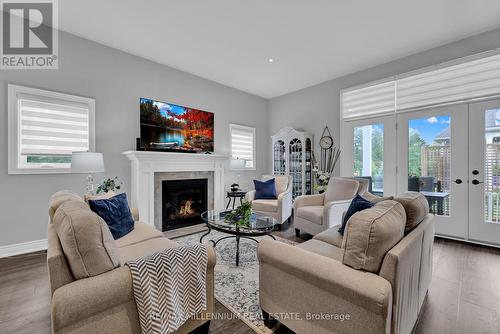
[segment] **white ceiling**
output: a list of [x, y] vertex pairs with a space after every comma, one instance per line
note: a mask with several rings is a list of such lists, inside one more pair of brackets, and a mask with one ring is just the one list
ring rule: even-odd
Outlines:
[[[65, 31], [235, 88], [267, 98], [271, 98], [347, 74], [361, 70], [500, 26], [500, 0], [264, 0], [147, 0], [59, 0], [60, 28]], [[269, 57], [276, 60], [272, 63], [268, 62]]]

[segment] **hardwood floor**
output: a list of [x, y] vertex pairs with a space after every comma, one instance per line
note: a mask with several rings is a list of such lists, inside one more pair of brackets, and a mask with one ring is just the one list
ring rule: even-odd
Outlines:
[[462, 243], [444, 239], [436, 238], [434, 246], [434, 261], [433, 278], [427, 300], [415, 329], [413, 333], [431, 333], [435, 334], [448, 333], [500, 333], [500, 249]]
[[[420, 318], [414, 330], [414, 334], [476, 333], [493, 334], [500, 333], [500, 249], [467, 244], [444, 239], [436, 238], [434, 249], [434, 268], [433, 279], [427, 301], [423, 308]], [[17, 333], [50, 333], [50, 291], [48, 285], [45, 253], [41, 252], [22, 256], [0, 259], [0, 334]], [[227, 320], [212, 320], [210, 333], [226, 333], [243, 334], [254, 332], [240, 320], [229, 319]], [[293, 226], [274, 234], [299, 242], [304, 240], [295, 238]], [[231, 313], [224, 306], [216, 301], [216, 312], [220, 315]], [[275, 331], [278, 333], [290, 333], [282, 326]]]

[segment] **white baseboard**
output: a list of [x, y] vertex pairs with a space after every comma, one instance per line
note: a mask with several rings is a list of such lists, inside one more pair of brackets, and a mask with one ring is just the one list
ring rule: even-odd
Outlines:
[[27, 242], [15, 244], [3, 246], [0, 246], [0, 258], [29, 253], [47, 249], [47, 239], [38, 240]]

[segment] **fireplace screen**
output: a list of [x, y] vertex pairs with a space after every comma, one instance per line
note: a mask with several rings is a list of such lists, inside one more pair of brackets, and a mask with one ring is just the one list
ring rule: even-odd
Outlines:
[[162, 227], [163, 231], [198, 224], [203, 222], [201, 215], [207, 208], [208, 179], [190, 179], [186, 180], [166, 180], [162, 181]]

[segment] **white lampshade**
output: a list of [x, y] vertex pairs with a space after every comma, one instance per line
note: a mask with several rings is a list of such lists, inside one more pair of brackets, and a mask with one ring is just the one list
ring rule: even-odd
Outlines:
[[244, 168], [246, 164], [246, 159], [232, 158], [230, 162], [231, 169], [244, 169]]
[[72, 160], [71, 164], [73, 173], [101, 173], [105, 171], [104, 168], [103, 154], [94, 152], [72, 152]]

